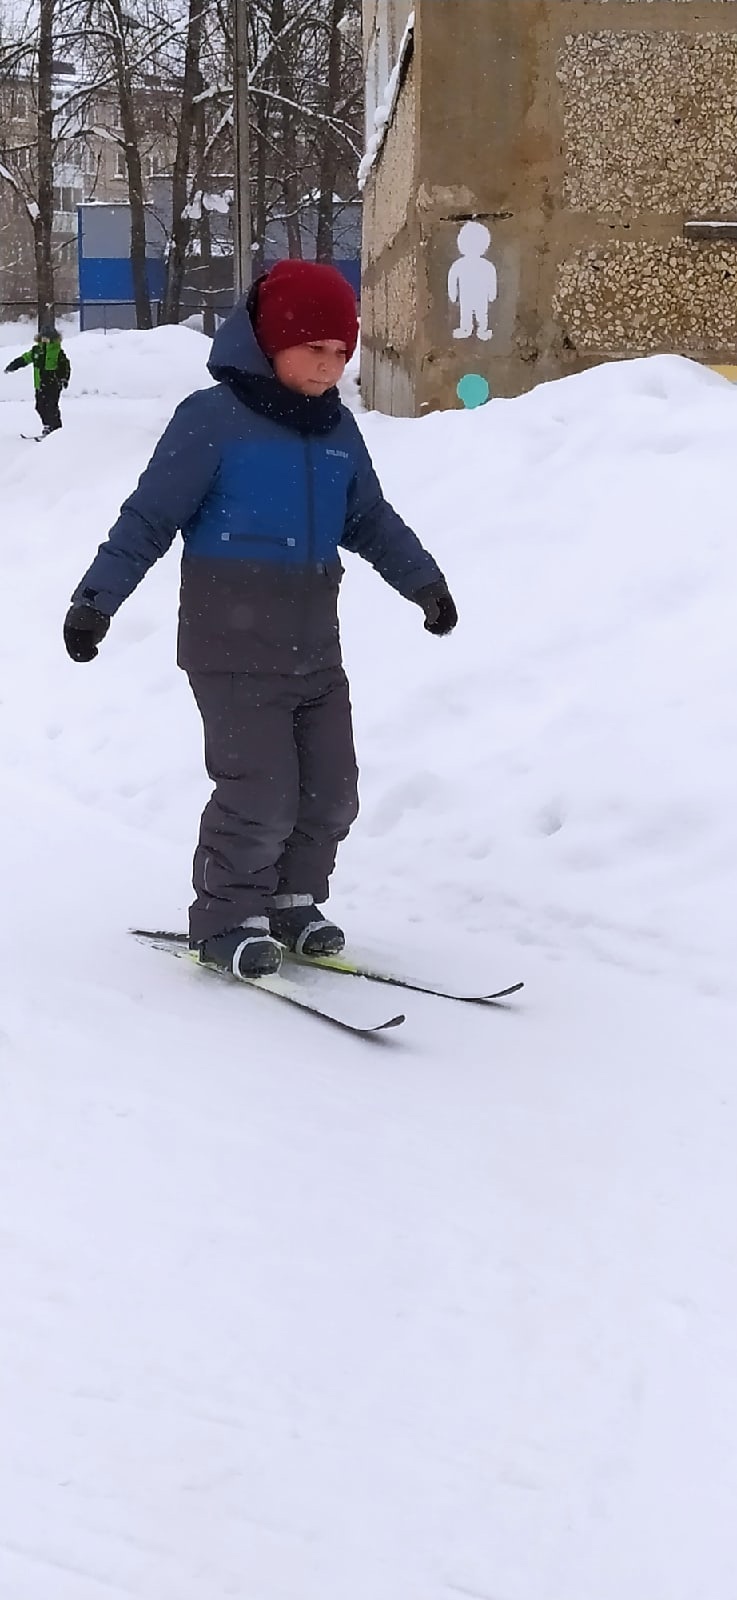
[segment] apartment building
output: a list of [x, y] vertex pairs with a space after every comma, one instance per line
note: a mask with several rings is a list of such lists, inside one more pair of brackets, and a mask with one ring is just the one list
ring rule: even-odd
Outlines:
[[[63, 113], [64, 133], [54, 139], [54, 226], [53, 237], [57, 306], [75, 303], [78, 296], [77, 247], [78, 207], [83, 201], [126, 202], [128, 189], [119, 112], [114, 96], [107, 94], [87, 103], [72, 66], [57, 62], [54, 79], [54, 96]], [[0, 83], [0, 307], [5, 318], [32, 313], [36, 298], [33, 229], [29, 208], [35, 193], [36, 149], [36, 107], [34, 83], [26, 77]], [[146, 200], [155, 205], [161, 198], [163, 177], [171, 173], [177, 132], [168, 108], [170, 97], [154, 77], [140, 92], [139, 118], [142, 131], [141, 147]]]

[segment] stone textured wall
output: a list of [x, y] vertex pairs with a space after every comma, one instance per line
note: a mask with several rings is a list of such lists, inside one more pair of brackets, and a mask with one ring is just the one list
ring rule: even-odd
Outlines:
[[376, 167], [364, 192], [364, 255], [367, 267], [377, 261], [394, 242], [407, 223], [414, 199], [416, 120], [415, 75], [411, 62]]
[[[737, 358], [737, 243], [684, 239], [686, 220], [737, 220], [737, 0], [418, 0], [413, 70], [366, 199], [366, 335], [374, 375], [371, 403], [395, 405], [396, 386], [380, 378], [387, 364], [412, 378], [401, 397], [419, 413], [429, 407], [455, 405], [458, 378], [475, 372], [488, 380], [493, 396], [514, 394], [602, 359], [666, 350], [725, 365]], [[456, 311], [448, 302], [448, 274], [464, 219], [481, 220], [491, 236], [488, 257], [498, 272], [498, 294], [490, 313], [491, 335], [460, 336]]]
[[[728, 243], [694, 244], [683, 239], [684, 220], [737, 218], [737, 14], [734, 0], [660, 0], [654, 11], [651, 0], [585, 0], [585, 27], [559, 38], [556, 56], [565, 174], [556, 225], [556, 269], [551, 310], [568, 367], [581, 358], [672, 350], [712, 360], [737, 349], [737, 249]], [[581, 23], [583, 6], [563, 1]], [[606, 3], [609, 26], [594, 26]]]
[[[641, 212], [679, 213], [737, 207], [737, 33], [619, 32], [609, 30], [568, 36], [558, 57], [556, 75], [561, 91], [566, 168], [563, 202], [573, 210], [610, 213]], [[670, 0], [688, 5], [694, 0]]]
[[[668, 5], [673, 4], [703, 4], [716, 6], [735, 3], [735, 0], [619, 0], [621, 4], [638, 4], [644, 7], [659, 3]], [[563, 0], [563, 4], [579, 6], [583, 5], [612, 4], [613, 9], [617, 6], [618, 0]]]
[[737, 351], [737, 251], [731, 245], [693, 244], [677, 238], [667, 244], [639, 241], [622, 241], [576, 253], [560, 263], [554, 298], [554, 312], [569, 339], [580, 353], [631, 355], [674, 349], [683, 354], [714, 357], [725, 351]]
[[411, 60], [379, 158], [364, 191], [361, 385], [365, 403], [396, 414], [412, 413], [414, 406], [414, 349], [417, 299], [416, 276], [417, 229], [415, 208], [416, 74]]

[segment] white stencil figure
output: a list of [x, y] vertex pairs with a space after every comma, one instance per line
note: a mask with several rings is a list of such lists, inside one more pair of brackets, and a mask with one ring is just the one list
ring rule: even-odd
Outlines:
[[490, 306], [497, 300], [498, 284], [496, 268], [485, 254], [491, 243], [490, 231], [484, 224], [472, 221], [461, 227], [457, 242], [461, 254], [451, 267], [448, 279], [448, 294], [451, 304], [460, 303], [460, 326], [452, 331], [455, 339], [472, 338], [475, 332], [480, 340], [489, 340], [494, 336], [488, 324]]

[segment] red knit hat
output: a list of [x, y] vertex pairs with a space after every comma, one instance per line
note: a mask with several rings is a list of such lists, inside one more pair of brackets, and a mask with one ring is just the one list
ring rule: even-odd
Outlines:
[[355, 296], [348, 282], [334, 266], [298, 260], [284, 260], [277, 263], [259, 285], [254, 329], [261, 348], [269, 359], [286, 348], [328, 339], [344, 341], [349, 359], [353, 354], [358, 340], [358, 320]]

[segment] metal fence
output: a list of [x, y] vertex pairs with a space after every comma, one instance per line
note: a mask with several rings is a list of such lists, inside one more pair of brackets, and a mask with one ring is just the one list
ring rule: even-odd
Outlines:
[[[84, 302], [87, 326], [103, 332], [136, 328], [135, 307], [133, 302]], [[229, 304], [213, 306], [212, 299], [193, 300], [189, 297], [180, 307], [179, 324], [200, 325], [202, 331], [214, 331], [214, 325], [219, 324], [232, 308], [232, 296]], [[37, 304], [35, 300], [27, 299], [22, 301], [0, 302], [0, 322], [26, 324], [37, 322]], [[56, 303], [55, 316], [59, 323], [73, 317], [78, 322], [80, 310], [80, 300]], [[162, 303], [154, 300], [150, 303], [154, 326], [162, 325]], [[89, 316], [94, 311], [94, 322]]]
[[[30, 298], [22, 300], [0, 302], [0, 321], [6, 322], [36, 320], [38, 315], [37, 300]], [[79, 300], [65, 302], [61, 301], [56, 303], [55, 316], [60, 319], [79, 314]]]

